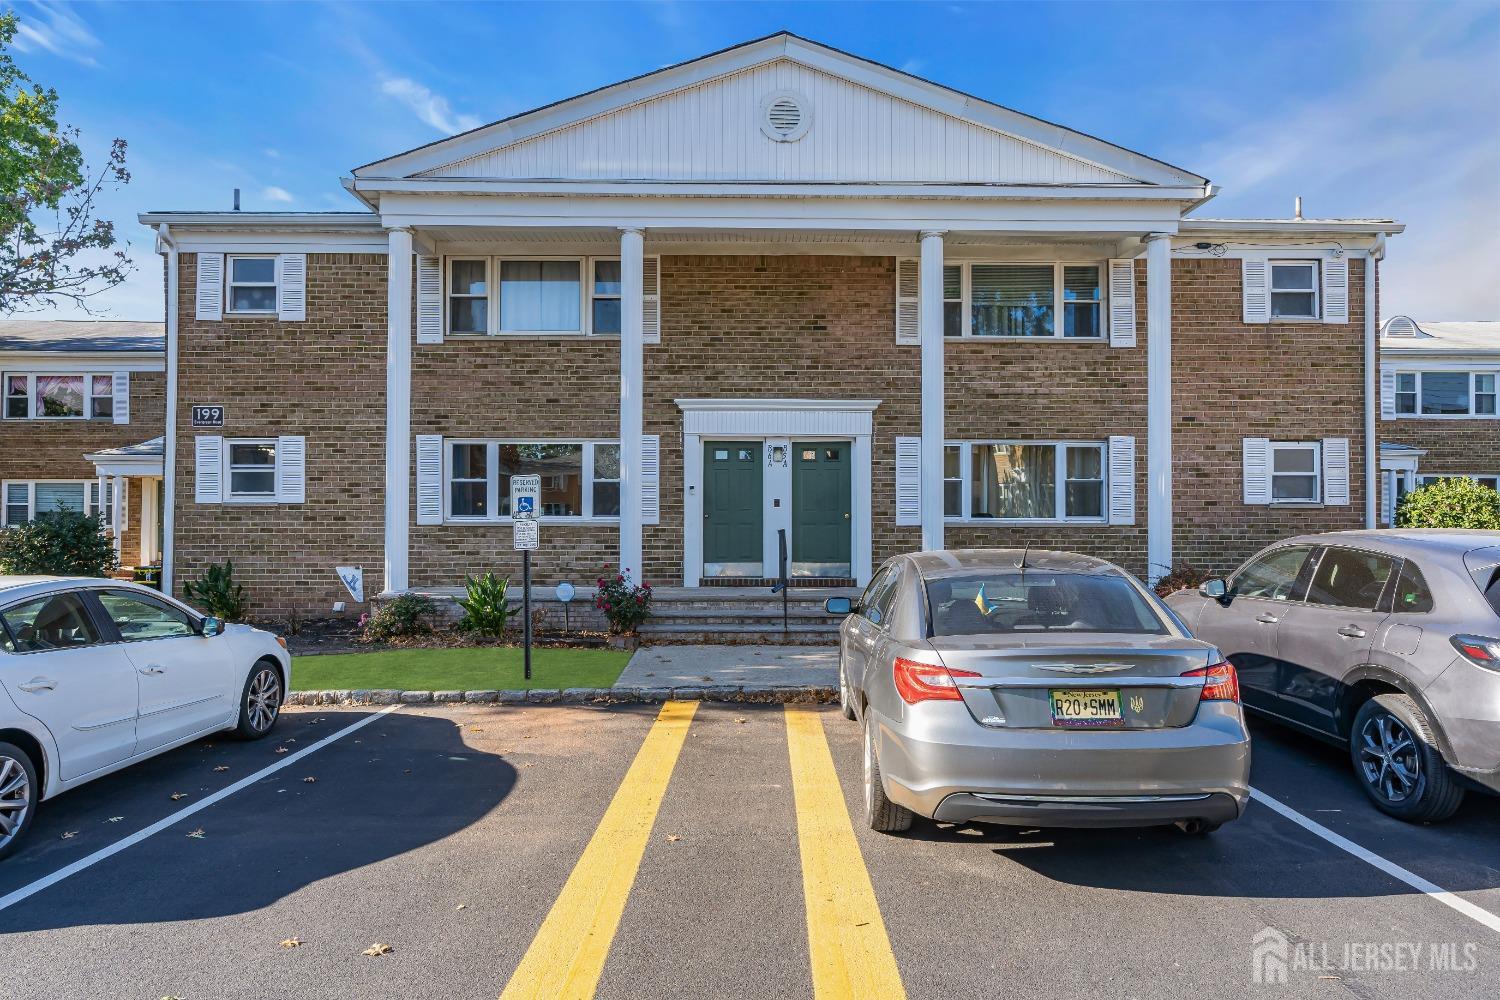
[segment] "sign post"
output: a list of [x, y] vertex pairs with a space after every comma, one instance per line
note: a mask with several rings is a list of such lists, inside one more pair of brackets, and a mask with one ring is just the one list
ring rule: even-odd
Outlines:
[[513, 524], [513, 547], [523, 553], [523, 652], [524, 676], [527, 681], [532, 679], [531, 653], [532, 649], [532, 626], [530, 601], [531, 575], [530, 554], [539, 547], [539, 526], [537, 520], [540, 490], [540, 475], [535, 475], [511, 476], [510, 489], [510, 507]]

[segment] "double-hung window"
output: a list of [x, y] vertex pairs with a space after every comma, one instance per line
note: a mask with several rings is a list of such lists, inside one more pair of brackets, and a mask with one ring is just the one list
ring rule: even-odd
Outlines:
[[269, 503], [276, 500], [276, 461], [277, 441], [273, 439], [260, 440], [225, 440], [225, 462], [226, 502]]
[[449, 332], [453, 335], [483, 335], [488, 333], [488, 271], [489, 263], [487, 259], [455, 259], [449, 259], [449, 299], [448, 304]]
[[456, 441], [446, 441], [446, 518], [457, 521], [495, 521], [510, 517], [510, 479], [517, 475], [538, 475], [541, 480], [540, 515], [550, 519], [617, 518], [620, 504], [620, 452], [616, 442], [594, 441], [558, 442]]
[[1496, 373], [1476, 371], [1423, 370], [1397, 372], [1395, 376], [1394, 408], [1397, 415], [1410, 416], [1468, 417], [1491, 417], [1497, 415], [1497, 396]]
[[1465, 475], [1443, 474], [1428, 474], [1416, 476], [1417, 486], [1425, 486], [1448, 479], [1461, 478], [1468, 479], [1482, 486], [1500, 491], [1500, 476], [1494, 475]]
[[1270, 277], [1270, 314], [1273, 319], [1319, 319], [1318, 289], [1319, 267], [1318, 261], [1270, 261], [1269, 265]]
[[529, 258], [456, 256], [445, 259], [445, 329], [448, 336], [516, 335], [520, 336], [618, 335], [621, 331], [623, 289], [621, 263], [616, 257]]
[[966, 520], [1103, 522], [1106, 514], [1107, 479], [1104, 442], [1013, 442], [950, 442], [944, 452], [944, 516]]
[[622, 291], [621, 264], [619, 260], [593, 259], [591, 263], [590, 308], [591, 332], [595, 334], [619, 334], [621, 330], [621, 297]]
[[4, 375], [4, 418], [9, 419], [110, 419], [113, 413], [113, 376], [108, 374], [50, 373], [21, 373], [11, 372]]
[[98, 481], [12, 481], [3, 483], [3, 525], [8, 526], [26, 524], [39, 515], [61, 511], [69, 511], [89, 515], [102, 514], [107, 526], [112, 514], [113, 483], [107, 485], [102, 508]]
[[1103, 325], [1104, 283], [1101, 263], [1024, 263], [966, 262], [944, 267], [944, 333], [945, 337], [1101, 339], [1107, 334]]
[[235, 314], [276, 314], [278, 301], [276, 276], [277, 262], [275, 256], [243, 256], [229, 255], [226, 262], [227, 312]]
[[1271, 442], [1270, 447], [1271, 503], [1318, 503], [1322, 501], [1321, 462], [1321, 445], [1314, 442]]

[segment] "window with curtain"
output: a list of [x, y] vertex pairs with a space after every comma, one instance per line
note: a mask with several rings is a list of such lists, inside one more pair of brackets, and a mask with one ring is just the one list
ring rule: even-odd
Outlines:
[[1055, 447], [1051, 445], [983, 444], [973, 446], [971, 516], [975, 518], [1053, 518], [1056, 511], [1056, 488]]
[[581, 262], [577, 260], [501, 260], [500, 265], [500, 331], [504, 333], [551, 332], [581, 332]]
[[[1108, 492], [1104, 442], [971, 442], [946, 445], [944, 456], [944, 517], [986, 520], [1064, 520], [1099, 521], [1105, 518]], [[968, 479], [967, 493], [962, 485]]]
[[976, 336], [1015, 337], [1046, 337], [1054, 335], [1054, 267], [1049, 264], [974, 264], [971, 270], [971, 335]]
[[599, 441], [544, 442], [511, 442], [490, 440], [446, 441], [447, 516], [452, 519], [493, 521], [510, 517], [510, 486], [513, 475], [538, 475], [541, 482], [540, 515], [549, 519], [618, 517], [620, 508], [620, 459], [618, 443]]

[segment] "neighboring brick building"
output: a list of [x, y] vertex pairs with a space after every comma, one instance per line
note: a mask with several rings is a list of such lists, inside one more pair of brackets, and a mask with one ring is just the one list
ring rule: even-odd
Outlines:
[[24, 523], [39, 513], [60, 507], [103, 516], [108, 529], [119, 539], [118, 549], [123, 567], [159, 565], [162, 550], [161, 533], [162, 436], [165, 426], [165, 349], [162, 322], [16, 321], [0, 321], [0, 501], [0, 527]]
[[1092, 552], [1154, 577], [1178, 560], [1223, 571], [1263, 544], [1298, 530], [1363, 526], [1370, 517], [1373, 398], [1364, 389], [1375, 326], [1365, 274], [1400, 225], [1384, 220], [1197, 220], [1185, 217], [1215, 192], [1202, 176], [783, 33], [358, 168], [344, 185], [371, 210], [352, 213], [157, 213], [145, 215], [170, 263], [172, 563], [177, 576], [232, 557], [258, 611], [322, 611], [347, 597], [334, 566], [363, 566], [367, 593], [448, 588], [481, 571], [516, 572], [507, 493], [511, 473], [543, 476], [539, 580], [589, 582], [607, 564], [659, 585], [761, 584], [776, 575], [782, 537], [799, 581], [863, 584], [889, 555], [918, 548], [1033, 544]]
[[1500, 409], [1497, 405], [1497, 382], [1500, 378], [1500, 321], [1450, 322], [1417, 321], [1399, 314], [1383, 324], [1379, 345], [1381, 467], [1380, 484], [1381, 524], [1391, 524], [1398, 501], [1408, 492], [1435, 479], [1461, 476], [1475, 479], [1488, 486], [1500, 488]]

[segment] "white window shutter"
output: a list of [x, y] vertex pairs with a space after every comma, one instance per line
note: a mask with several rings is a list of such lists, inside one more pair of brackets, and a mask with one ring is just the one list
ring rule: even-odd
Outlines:
[[1109, 342], [1112, 347], [1127, 348], [1136, 346], [1136, 314], [1134, 261], [1127, 259], [1114, 259], [1109, 261], [1108, 269], [1109, 281]]
[[1111, 436], [1108, 440], [1108, 474], [1109, 478], [1108, 521], [1110, 525], [1128, 526], [1136, 524], [1135, 477], [1135, 438], [1131, 436]]
[[282, 321], [302, 321], [306, 320], [305, 305], [306, 283], [306, 254], [279, 254], [277, 260], [278, 302], [278, 318]]
[[195, 502], [199, 504], [222, 504], [223, 494], [223, 438], [218, 436], [196, 436], [195, 441]]
[[1380, 370], [1380, 396], [1381, 414], [1383, 419], [1392, 419], [1396, 417], [1395, 404], [1396, 370], [1387, 367]]
[[1244, 258], [1242, 262], [1242, 302], [1243, 322], [1248, 323], [1266, 323], [1270, 322], [1269, 273], [1268, 261], [1264, 259]]
[[416, 326], [416, 343], [421, 344], [442, 344], [444, 339], [443, 294], [442, 266], [440, 257], [418, 256], [417, 261], [416, 291], [417, 295]]
[[196, 301], [196, 320], [221, 321], [223, 312], [224, 274], [224, 253], [199, 252], [197, 256]]
[[920, 308], [919, 303], [920, 281], [920, 261], [914, 258], [902, 258], [897, 260], [896, 289], [896, 322], [895, 339], [897, 344], [920, 345]]
[[901, 526], [921, 525], [921, 437], [897, 437], [895, 441], [896, 463], [896, 525]]
[[1393, 514], [1392, 503], [1394, 492], [1395, 477], [1402, 474], [1394, 471], [1382, 471], [1380, 475], [1380, 523], [1387, 526], [1393, 526]]
[[660, 516], [660, 440], [658, 435], [643, 435], [640, 455], [641, 507], [641, 524], [658, 525]]
[[439, 435], [417, 435], [415, 440], [416, 454], [416, 523], [420, 525], [432, 525], [441, 524], [443, 520], [442, 493], [443, 461], [443, 438]]
[[1349, 322], [1348, 261], [1347, 257], [1324, 259], [1321, 265], [1323, 322], [1328, 323], [1344, 324]]
[[1270, 441], [1265, 438], [1243, 438], [1242, 449], [1244, 503], [1248, 505], [1268, 505], [1271, 500], [1270, 456]]
[[661, 343], [660, 256], [646, 256], [643, 260], [643, 343], [656, 344]]
[[1347, 506], [1350, 502], [1350, 445], [1349, 438], [1324, 438], [1322, 442], [1323, 504], [1331, 506]]
[[280, 436], [277, 440], [275, 479], [275, 489], [277, 504], [301, 504], [305, 502], [306, 473], [306, 449], [305, 438], [301, 436]]
[[119, 425], [130, 424], [130, 372], [121, 371], [112, 373], [112, 415], [113, 423]]

